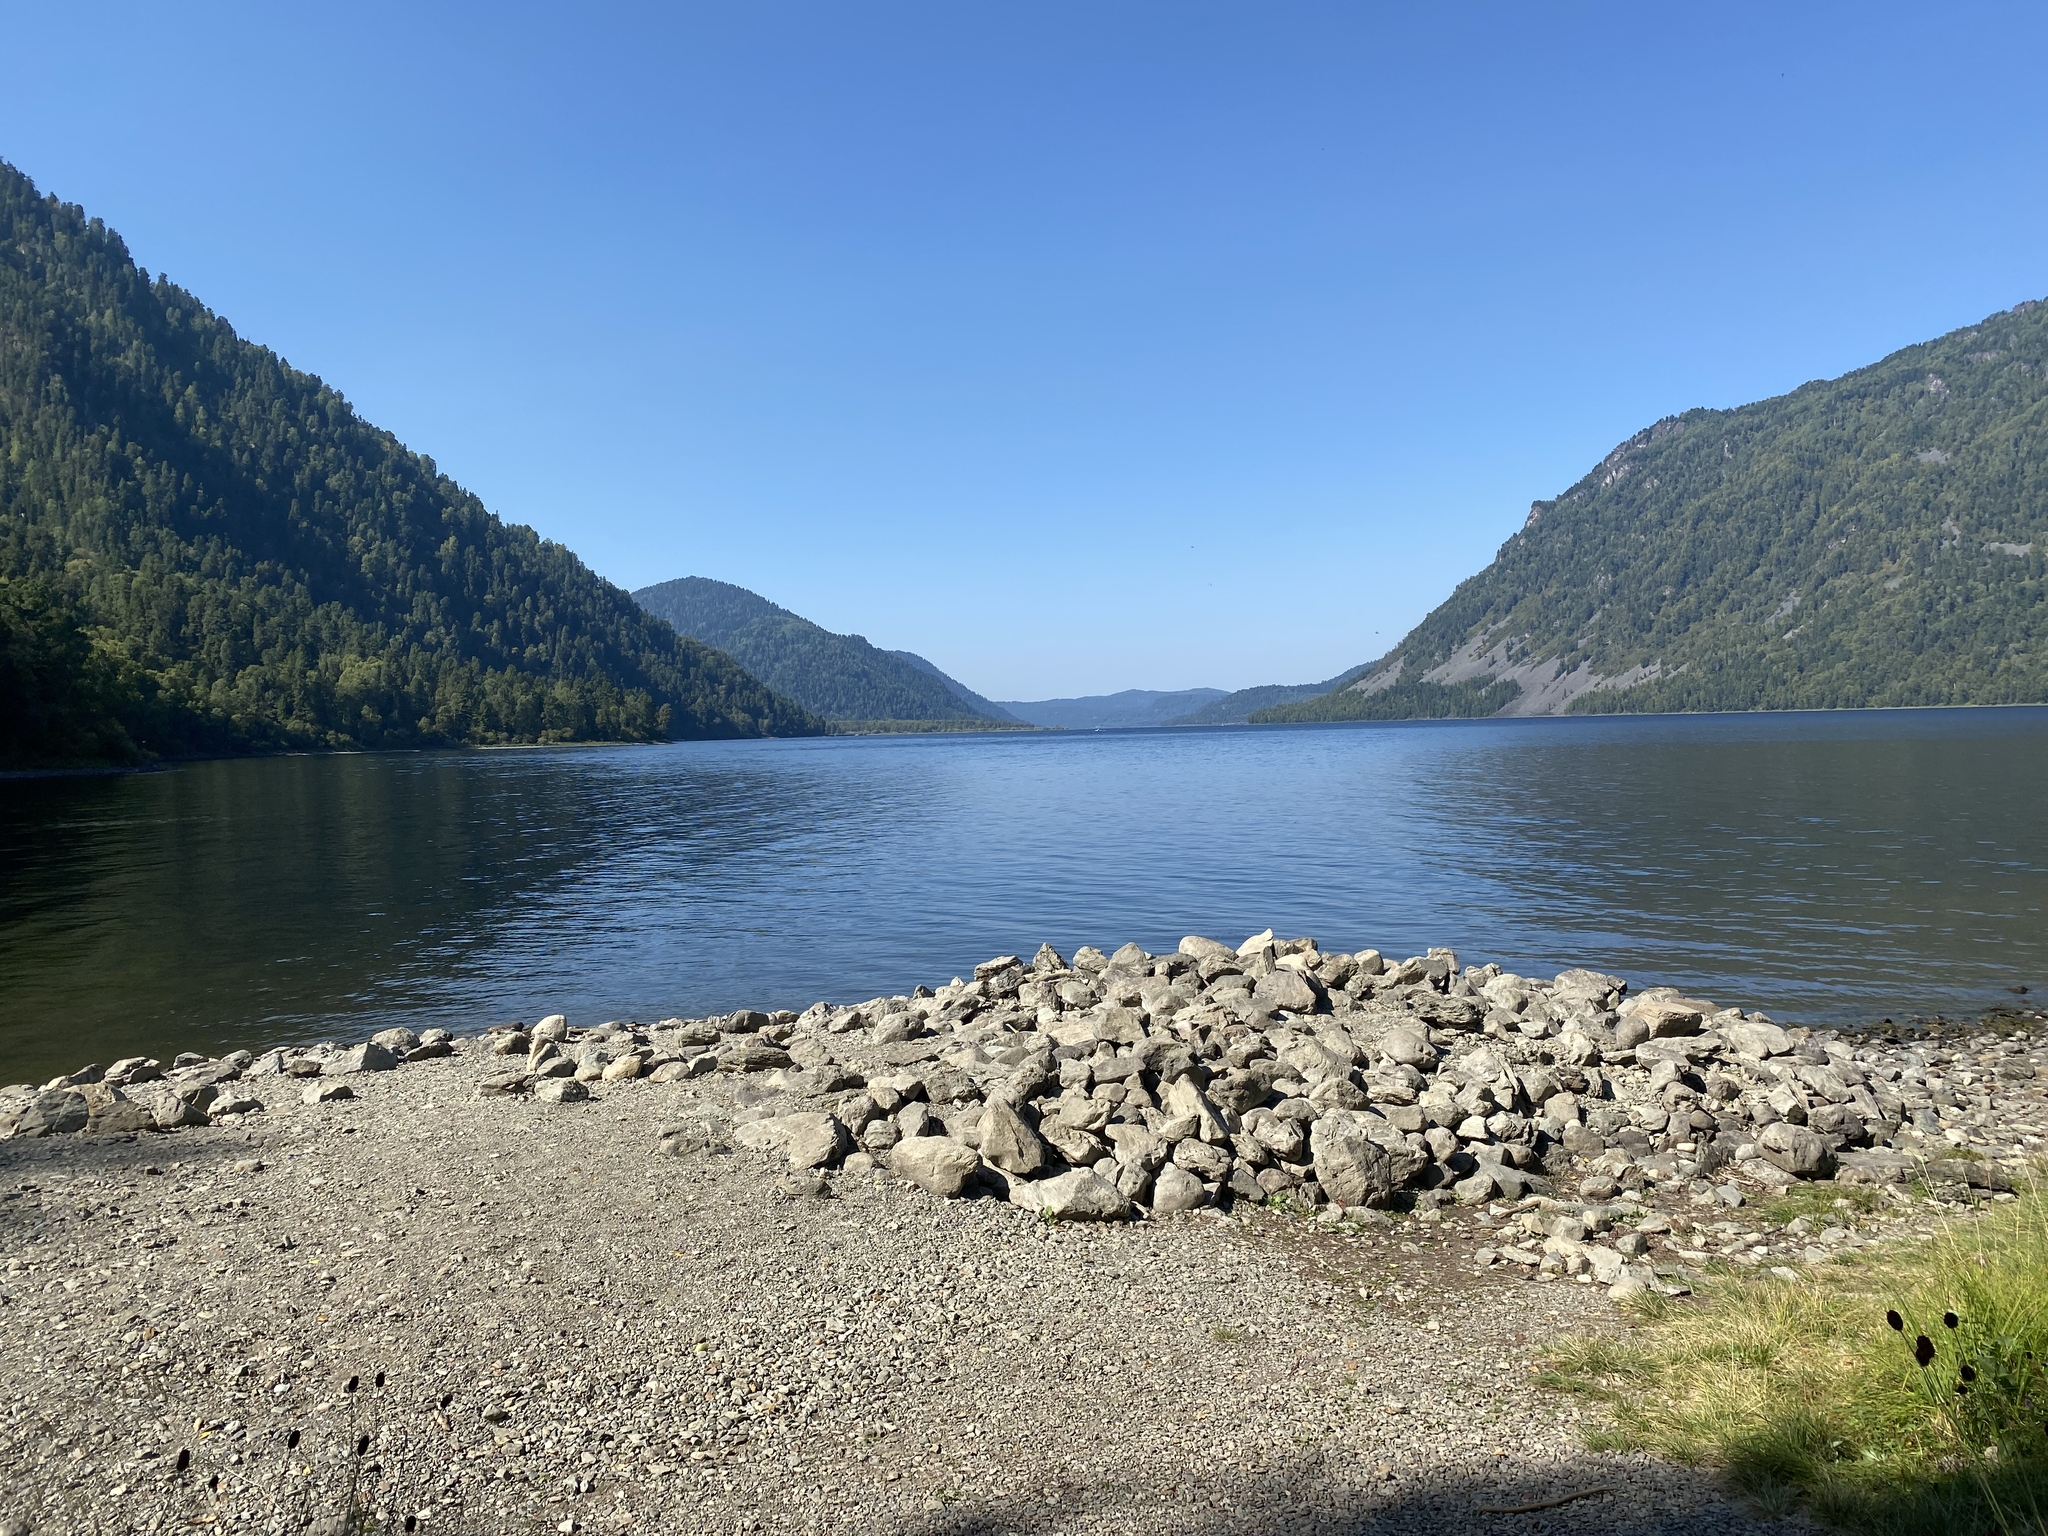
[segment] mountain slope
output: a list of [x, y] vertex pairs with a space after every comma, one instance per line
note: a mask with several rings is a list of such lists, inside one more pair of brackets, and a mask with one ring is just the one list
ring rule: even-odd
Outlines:
[[1131, 689], [1109, 695], [1029, 701], [1002, 701], [1002, 707], [1030, 724], [1074, 730], [1160, 727], [1174, 722], [1180, 717], [1226, 695], [1222, 689], [1199, 688], [1174, 692]]
[[675, 635], [558, 545], [500, 521], [426, 459], [356, 416], [341, 395], [246, 340], [184, 290], [138, 270], [118, 236], [0, 162], [0, 579], [0, 688], [101, 699], [104, 729], [63, 723], [16, 691], [0, 697], [0, 756], [14, 761], [167, 752], [776, 734], [819, 730], [822, 723], [769, 692], [728, 658]]
[[741, 587], [700, 577], [687, 577], [646, 587], [633, 593], [634, 601], [681, 632], [729, 653], [767, 684], [830, 721], [969, 721], [990, 717], [956, 695], [949, 681], [927, 663], [920, 666], [874, 646], [858, 635], [836, 635]]
[[1342, 687], [1371, 669], [1372, 662], [1350, 668], [1335, 677], [1316, 684], [1292, 685], [1259, 685], [1239, 690], [1216, 700], [1191, 713], [1172, 720], [1169, 724], [1192, 726], [1246, 723], [1252, 713], [1316, 697]]
[[1026, 723], [997, 704], [968, 688], [916, 653], [899, 650], [888, 653], [938, 679], [954, 697], [982, 716], [1004, 723], [1022, 725]]
[[1343, 719], [1408, 714], [1730, 710], [2039, 702], [2048, 699], [2048, 305], [2030, 302], [1857, 371], [1735, 410], [1692, 410], [1633, 435], [1558, 499], [1533, 504], [1523, 529], [1363, 678], [1322, 697], [1256, 713], [1255, 720]]

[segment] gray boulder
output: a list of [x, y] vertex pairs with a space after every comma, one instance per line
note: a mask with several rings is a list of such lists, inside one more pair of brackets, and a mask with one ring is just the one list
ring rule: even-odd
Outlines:
[[348, 1074], [357, 1072], [394, 1070], [400, 1063], [392, 1051], [373, 1039], [340, 1052], [327, 1070], [334, 1074]]
[[1115, 1185], [1086, 1170], [1076, 1169], [1057, 1177], [1033, 1182], [1013, 1181], [1010, 1187], [1010, 1200], [1023, 1208], [1061, 1220], [1123, 1220], [1130, 1214], [1129, 1201]]
[[889, 1167], [900, 1176], [924, 1189], [946, 1198], [958, 1197], [967, 1180], [981, 1167], [981, 1157], [971, 1148], [944, 1136], [912, 1136], [899, 1141], [889, 1154]]
[[1298, 1014], [1314, 1013], [1327, 999], [1320, 984], [1303, 972], [1289, 968], [1278, 968], [1257, 980], [1252, 993], [1253, 1003]]
[[792, 1171], [802, 1171], [826, 1166], [840, 1159], [851, 1147], [851, 1138], [845, 1126], [832, 1114], [807, 1112], [772, 1117], [743, 1124], [733, 1130], [733, 1144], [744, 1149], [783, 1152]]
[[590, 1097], [589, 1088], [573, 1077], [557, 1077], [540, 1080], [534, 1087], [533, 1096], [536, 1100], [553, 1103], [567, 1103], [587, 1101]]
[[1390, 1157], [1352, 1116], [1334, 1112], [1316, 1121], [1310, 1131], [1310, 1148], [1317, 1181], [1332, 1202], [1347, 1206], [1383, 1206], [1390, 1202], [1396, 1185]]
[[1740, 1054], [1760, 1058], [1790, 1054], [1794, 1044], [1786, 1031], [1774, 1024], [1755, 1020], [1737, 1020], [1731, 1018], [1716, 1020], [1715, 1028], [1732, 1050]]
[[989, 1102], [981, 1112], [979, 1126], [980, 1153], [986, 1161], [1009, 1174], [1025, 1177], [1038, 1173], [1052, 1159], [1047, 1145], [1008, 1102], [998, 1099]]
[[1228, 1178], [1235, 1161], [1233, 1154], [1204, 1142], [1189, 1138], [1175, 1144], [1172, 1160], [1174, 1164], [1206, 1181], [1216, 1182]]
[[733, 1040], [718, 1051], [720, 1070], [731, 1073], [747, 1073], [790, 1067], [790, 1056], [782, 1049], [749, 1033]]
[[1818, 1179], [1830, 1176], [1834, 1172], [1835, 1160], [1833, 1150], [1822, 1136], [1800, 1125], [1782, 1120], [1766, 1127], [1759, 1133], [1756, 1144], [1762, 1157], [1783, 1171], [1797, 1178]]
[[[40, 1091], [0, 1122], [0, 1133], [24, 1139], [83, 1131], [89, 1123], [91, 1112], [86, 1096], [70, 1089]], [[13, 1120], [11, 1130], [7, 1125], [7, 1119]]]
[[1208, 1193], [1202, 1181], [1177, 1165], [1167, 1164], [1159, 1169], [1153, 1180], [1151, 1205], [1155, 1215], [1165, 1215], [1197, 1208], [1208, 1202]]

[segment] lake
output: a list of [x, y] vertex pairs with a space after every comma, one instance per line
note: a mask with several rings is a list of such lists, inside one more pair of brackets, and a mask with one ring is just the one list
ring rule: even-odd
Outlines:
[[1259, 928], [1403, 956], [1438, 944], [1533, 975], [1584, 964], [1810, 1024], [1975, 1013], [2048, 981], [2048, 708], [900, 737], [222, 761], [140, 775], [0, 782], [0, 1082], [37, 1078], [124, 1056], [355, 1037], [395, 1023], [460, 1030], [563, 1010], [577, 1023], [844, 1002], [946, 980], [997, 953], [1135, 940], [1155, 951], [1194, 931], [1235, 942]]

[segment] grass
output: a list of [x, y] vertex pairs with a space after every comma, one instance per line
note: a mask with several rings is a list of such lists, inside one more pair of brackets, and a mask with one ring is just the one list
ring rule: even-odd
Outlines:
[[1782, 1226], [1803, 1215], [1817, 1220], [1844, 1207], [1843, 1215], [1868, 1215], [1878, 1210], [1884, 1202], [1877, 1189], [1869, 1185], [1841, 1186], [1828, 1182], [1801, 1184], [1751, 1203], [1744, 1212], [1751, 1223], [1767, 1226]]
[[1573, 1339], [1549, 1355], [1544, 1382], [1610, 1404], [1611, 1424], [1588, 1437], [1594, 1449], [1643, 1450], [1683, 1464], [1718, 1466], [1740, 1492], [1769, 1514], [1803, 1507], [1830, 1525], [1881, 1536], [2048, 1536], [2048, 1196], [2038, 1185], [1921, 1245], [1893, 1250], [1854, 1267], [1826, 1266], [1797, 1281], [1726, 1277], [1705, 1281], [1689, 1303], [1645, 1296], [1629, 1336]]

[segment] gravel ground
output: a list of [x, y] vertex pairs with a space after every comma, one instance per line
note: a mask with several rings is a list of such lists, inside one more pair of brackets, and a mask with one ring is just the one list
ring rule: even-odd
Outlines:
[[[729, 1082], [599, 1082], [586, 1103], [476, 1097], [499, 1060], [470, 1051], [352, 1079], [358, 1098], [314, 1106], [274, 1093], [267, 1113], [165, 1136], [60, 1136], [0, 1141], [0, 1532], [332, 1529], [354, 1501], [366, 1527], [456, 1532], [873, 1530], [915, 1532], [1740, 1531], [1750, 1526], [1698, 1473], [1581, 1449], [1577, 1404], [1531, 1386], [1530, 1352], [1559, 1333], [1610, 1324], [1615, 1310], [1600, 1288], [1518, 1267], [1474, 1268], [1469, 1213], [1324, 1222], [1243, 1206], [1128, 1224], [1049, 1224], [995, 1198], [946, 1202], [881, 1171], [834, 1174], [824, 1197], [799, 1195], [772, 1154], [710, 1150], [656, 1156], [657, 1128], [717, 1104]], [[1611, 1490], [1546, 1513], [1480, 1513], [1591, 1487]]]

